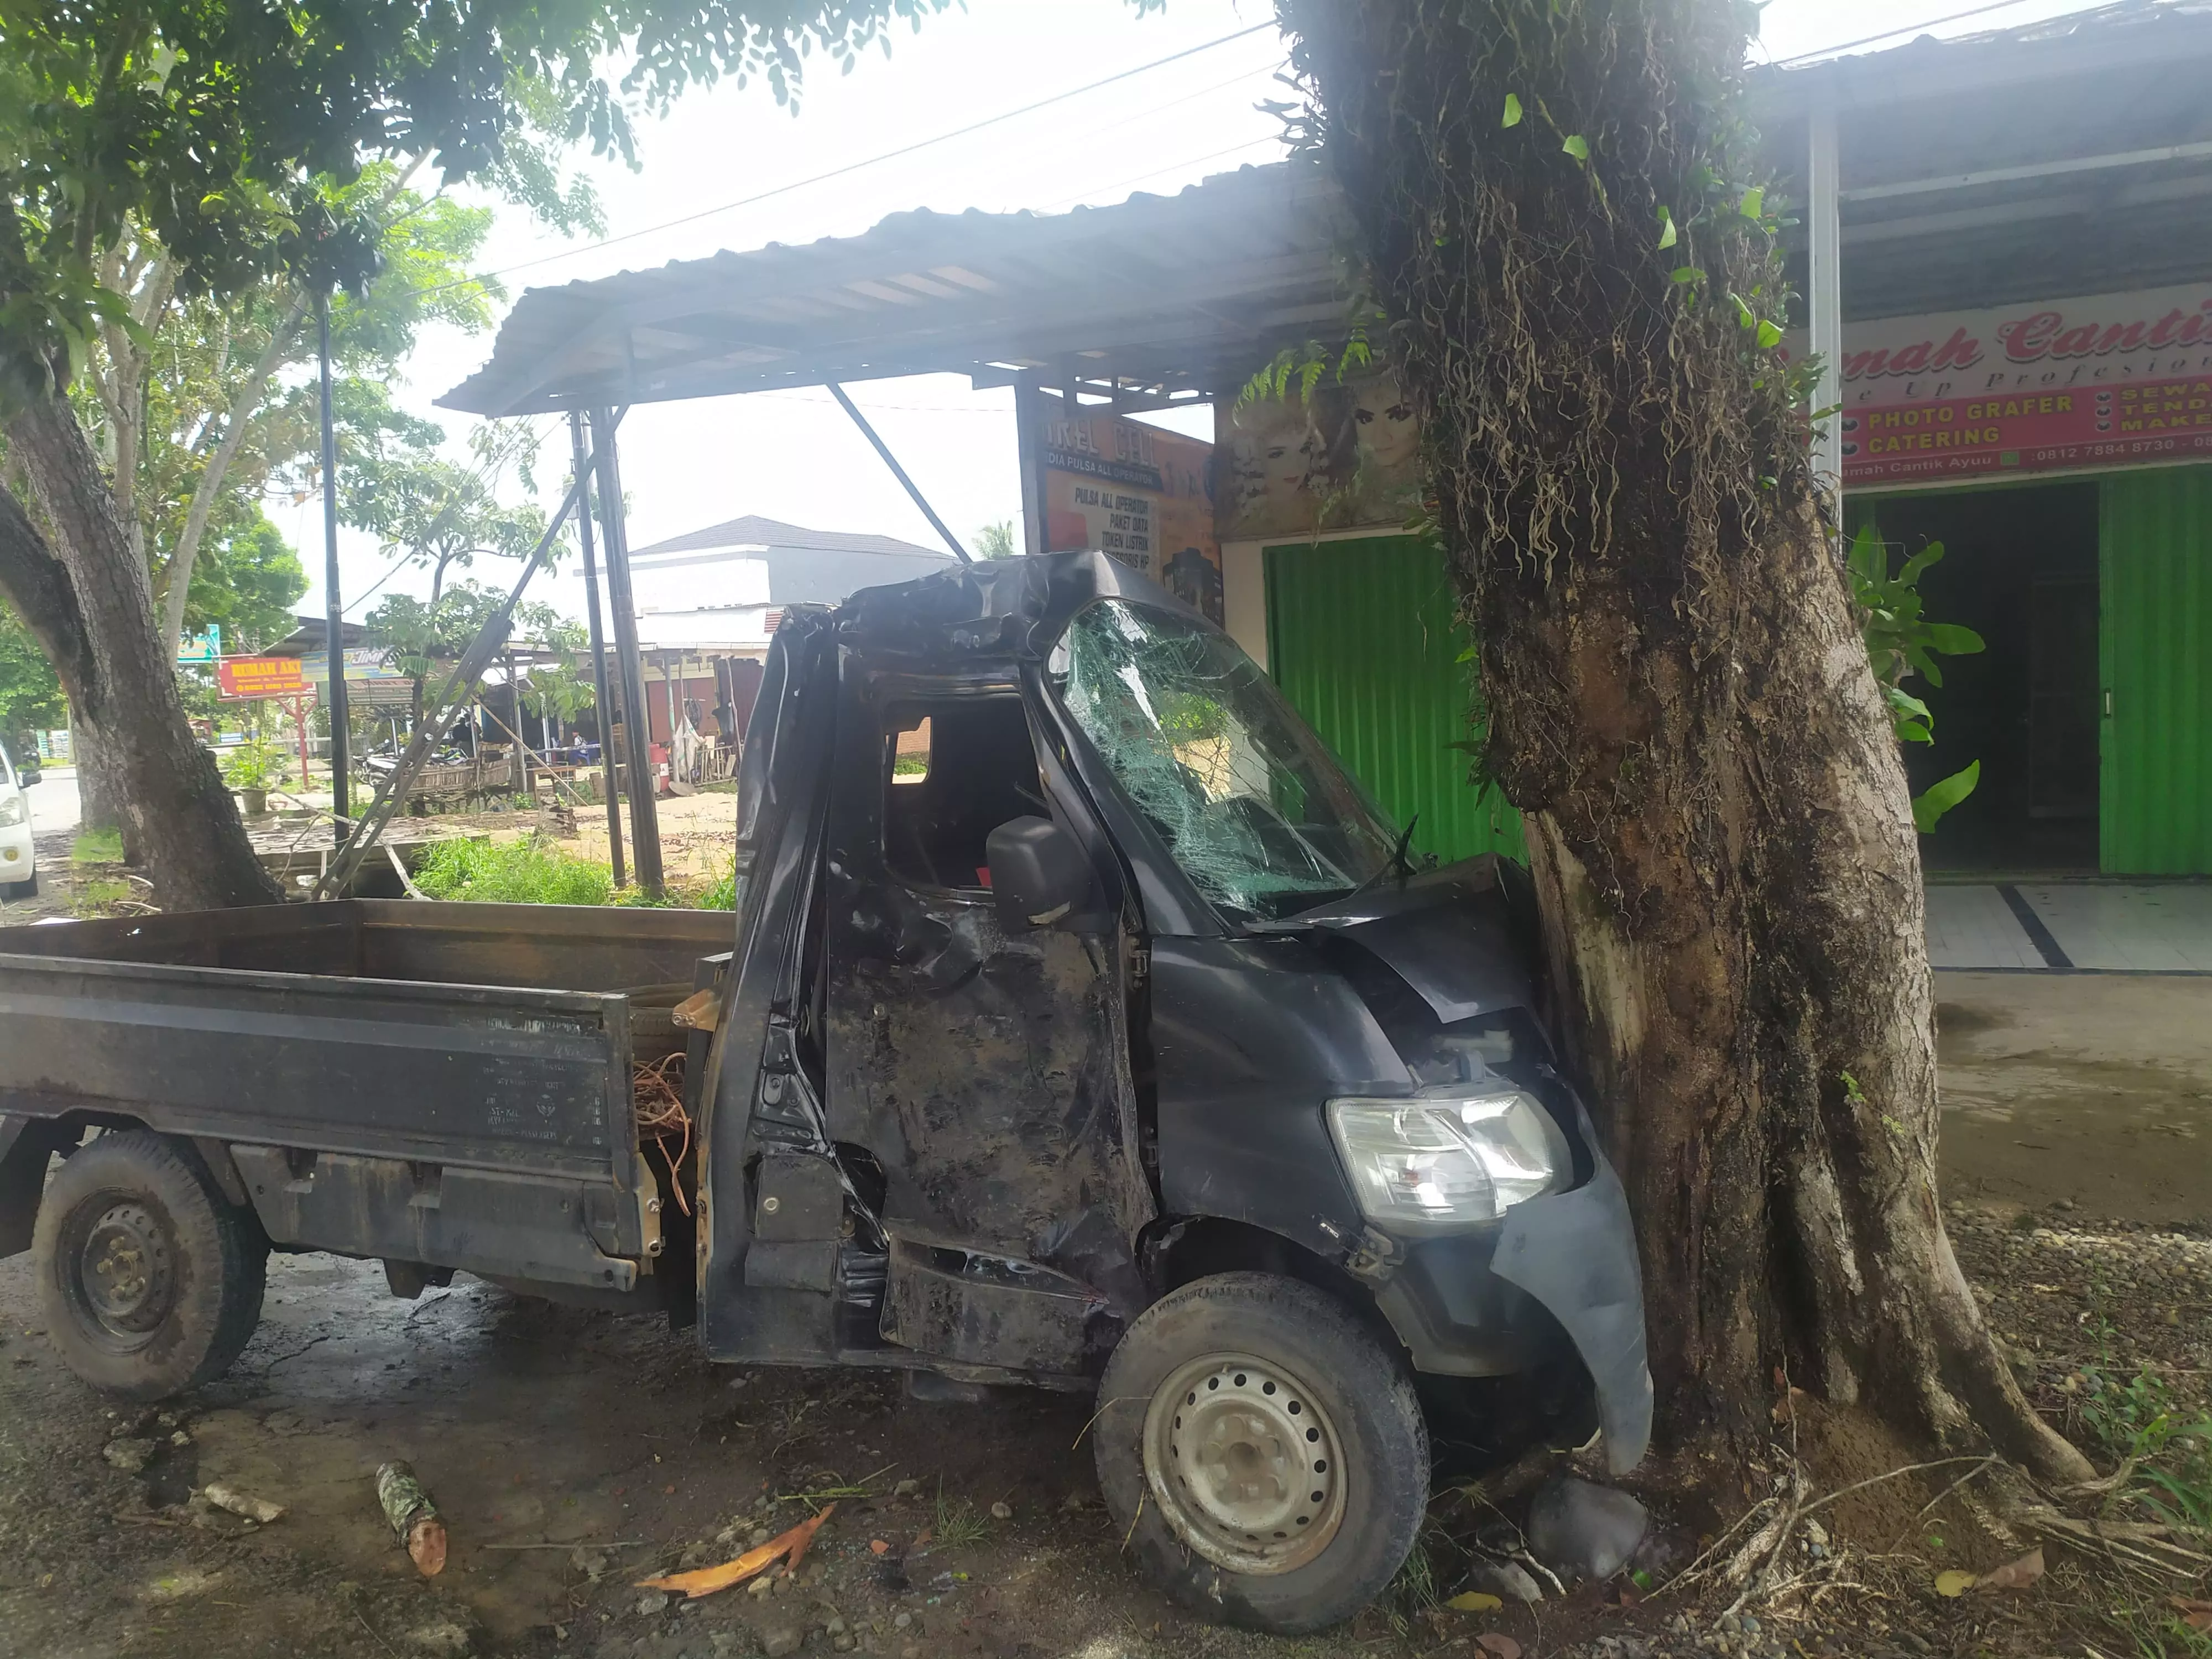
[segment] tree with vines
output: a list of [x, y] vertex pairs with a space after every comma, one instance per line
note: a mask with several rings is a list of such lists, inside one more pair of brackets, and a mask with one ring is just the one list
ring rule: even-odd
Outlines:
[[1810, 471], [1805, 409], [1778, 352], [1784, 298], [1774, 202], [1737, 99], [1753, 8], [1737, 0], [1279, 0], [1305, 101], [1289, 118], [1341, 185], [1388, 351], [1417, 402], [1453, 574], [1477, 640], [1488, 769], [1523, 812], [1565, 1030], [1600, 1099], [1638, 1222], [1662, 1432], [1675, 1444], [1742, 1451], [1765, 1438], [1777, 1374], [1923, 1443], [1988, 1443], [2044, 1478], [2078, 1482], [2091, 1466], [2029, 1407], [1994, 1344], [1945, 1235], [1936, 1188], [1936, 1077], [1919, 847], [1887, 697], [1869, 661], [1828, 497]]

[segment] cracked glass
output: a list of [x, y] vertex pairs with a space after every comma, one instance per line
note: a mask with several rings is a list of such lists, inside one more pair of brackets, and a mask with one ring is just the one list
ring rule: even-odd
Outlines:
[[1227, 636], [1196, 621], [1121, 600], [1105, 600], [1078, 615], [1054, 653], [1050, 670], [1065, 706], [1137, 809], [1158, 831], [1173, 858], [1212, 904], [1243, 919], [1280, 920], [1343, 896], [1372, 878], [1390, 862], [1395, 838], [1378, 810], [1256, 665]]

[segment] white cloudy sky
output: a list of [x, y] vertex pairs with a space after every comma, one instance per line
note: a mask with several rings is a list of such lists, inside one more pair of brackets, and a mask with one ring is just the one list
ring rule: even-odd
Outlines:
[[[1279, 38], [1268, 27], [1018, 120], [743, 208], [711, 210], [1212, 41], [1272, 17], [1270, 0], [1170, 0], [1164, 13], [1138, 19], [1124, 0], [969, 0], [846, 76], [817, 76], [795, 116], [758, 86], [696, 94], [641, 131], [641, 170], [593, 164], [615, 243], [587, 250], [548, 236], [518, 211], [503, 210], [484, 258], [511, 292], [714, 253], [856, 233], [902, 209], [1055, 211], [1181, 187], [1210, 173], [1279, 156], [1278, 122], [1255, 105], [1284, 92], [1272, 79], [1283, 61]], [[823, 529], [886, 533], [935, 546], [931, 529], [824, 392], [812, 390], [639, 407], [624, 424], [621, 452], [634, 547], [748, 513]], [[1018, 512], [1010, 393], [970, 392], [963, 377], [936, 376], [854, 386], [854, 397], [957, 533]], [[2081, 0], [2019, 0], [1979, 16], [1936, 22], [1988, 0], [1770, 0], [1758, 52], [1776, 60], [1837, 47], [1887, 28], [1956, 35], [2081, 9]], [[420, 413], [489, 356], [491, 337], [440, 330], [422, 339], [396, 392]], [[369, 589], [420, 591], [412, 571], [392, 576], [373, 539], [341, 532], [342, 588], [356, 620], [374, 603]], [[299, 611], [322, 610], [319, 506], [275, 509], [314, 580]], [[545, 596], [580, 615], [580, 582], [555, 577]], [[458, 444], [467, 417], [438, 415]]]

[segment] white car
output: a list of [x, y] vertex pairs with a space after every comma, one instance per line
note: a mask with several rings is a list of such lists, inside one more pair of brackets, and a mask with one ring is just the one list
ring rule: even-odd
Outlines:
[[19, 774], [3, 745], [0, 747], [0, 899], [27, 899], [36, 896], [39, 890], [29, 805], [24, 793], [25, 784], [37, 782], [39, 775], [34, 767], [27, 775]]

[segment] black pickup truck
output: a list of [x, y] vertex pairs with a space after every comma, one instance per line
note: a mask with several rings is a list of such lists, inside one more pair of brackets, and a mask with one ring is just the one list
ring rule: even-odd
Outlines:
[[1529, 899], [1513, 867], [1489, 860], [1426, 868], [1257, 669], [1220, 630], [1103, 555], [1054, 555], [977, 566], [787, 614], [772, 650], [742, 762], [738, 915], [356, 902], [0, 930], [0, 1255], [33, 1248], [52, 1338], [88, 1382], [130, 1398], [156, 1398], [219, 1376], [253, 1330], [270, 1249], [380, 1258], [398, 1295], [466, 1271], [527, 1293], [666, 1312], [719, 1361], [902, 1368], [939, 1389], [1013, 1382], [1098, 1393], [1095, 1451], [1104, 1494], [1151, 1578], [1186, 1602], [1255, 1629], [1304, 1632], [1345, 1618], [1390, 1580], [1414, 1540], [1428, 1492], [1428, 1413], [1479, 1401], [1475, 1379], [1544, 1372], [1585, 1391], [1616, 1469], [1642, 1456], [1651, 1417], [1637, 1262], [1623, 1190], [1546, 1032]]

